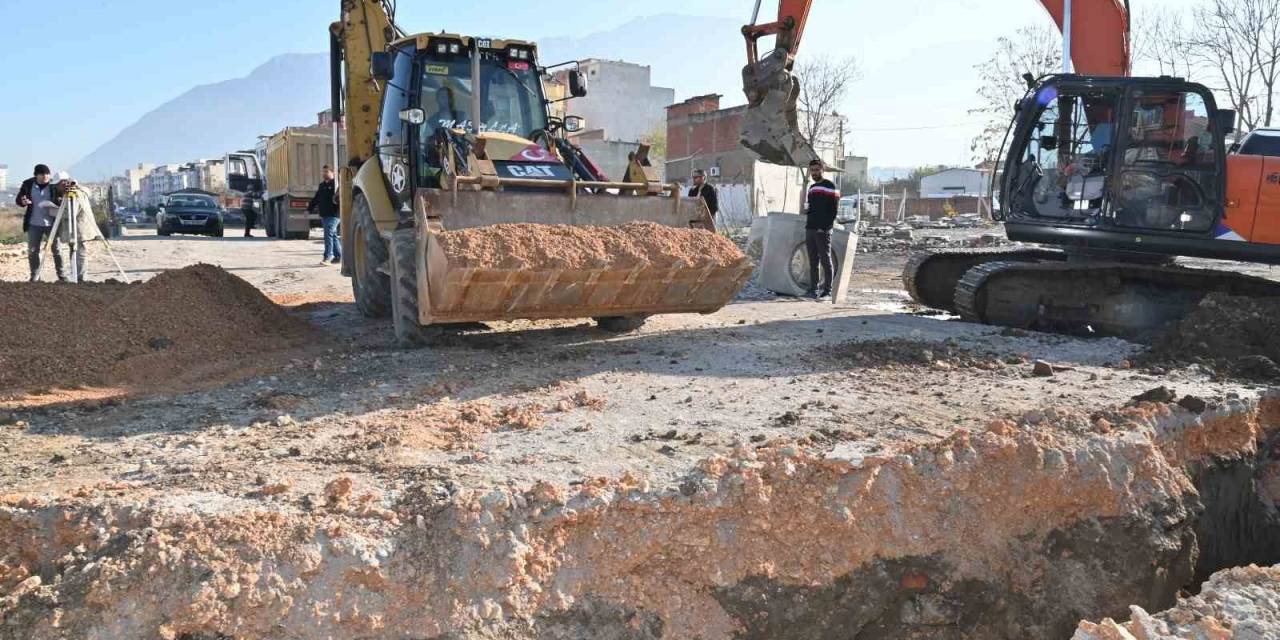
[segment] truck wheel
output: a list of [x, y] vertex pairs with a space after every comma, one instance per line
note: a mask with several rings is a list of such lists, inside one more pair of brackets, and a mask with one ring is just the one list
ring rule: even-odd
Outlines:
[[644, 315], [633, 315], [629, 316], [598, 317], [594, 319], [601, 330], [613, 333], [627, 333], [639, 330], [646, 323], [648, 316]]
[[275, 219], [275, 237], [282, 240], [287, 239], [287, 215], [283, 201], [277, 202], [273, 211], [273, 215]]
[[394, 232], [391, 244], [391, 300], [393, 325], [397, 342], [400, 346], [408, 348], [426, 345], [436, 333], [435, 328], [423, 326], [420, 322], [419, 312], [416, 249], [416, 229], [402, 229]]
[[264, 201], [263, 207], [261, 213], [262, 223], [265, 233], [268, 238], [274, 238], [276, 233], [275, 228], [274, 211], [275, 203], [271, 201]]
[[354, 238], [354, 275], [352, 279], [353, 293], [357, 306], [367, 318], [384, 318], [389, 315], [391, 302], [390, 279], [386, 273], [380, 270], [388, 264], [388, 249], [375, 224], [369, 203], [363, 194], [357, 193], [354, 198], [353, 215], [355, 221]]

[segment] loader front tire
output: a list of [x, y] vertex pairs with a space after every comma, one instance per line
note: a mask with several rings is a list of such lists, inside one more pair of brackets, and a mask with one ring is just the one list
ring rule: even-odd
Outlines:
[[435, 333], [434, 328], [421, 326], [419, 312], [418, 281], [416, 253], [417, 233], [415, 229], [400, 229], [393, 233], [391, 245], [391, 314], [397, 343], [402, 347], [411, 348], [427, 344]]
[[387, 266], [389, 258], [388, 247], [380, 234], [374, 221], [369, 203], [363, 194], [358, 193], [354, 195], [353, 218], [355, 223], [353, 249], [354, 274], [352, 280], [354, 299], [362, 314], [370, 318], [386, 318], [390, 313], [391, 301], [390, 278], [382, 269]]
[[628, 316], [598, 317], [594, 319], [601, 330], [613, 333], [627, 333], [639, 330], [646, 323], [648, 316], [642, 315], [632, 315]]

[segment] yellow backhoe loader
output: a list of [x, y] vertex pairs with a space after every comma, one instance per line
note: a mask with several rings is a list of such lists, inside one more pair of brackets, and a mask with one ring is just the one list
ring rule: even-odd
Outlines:
[[[407, 342], [422, 341], [427, 326], [515, 319], [594, 318], [605, 329], [628, 330], [653, 314], [716, 311], [729, 302], [747, 281], [752, 268], [747, 258], [729, 267], [679, 263], [675, 266], [544, 270], [481, 268], [451, 263], [440, 239], [445, 232], [502, 224], [530, 224], [614, 227], [638, 221], [714, 232], [714, 222], [701, 199], [685, 198], [677, 184], [662, 184], [644, 146], [632, 155], [626, 175], [612, 182], [566, 136], [581, 126], [579, 118], [551, 116], [544, 80], [549, 77], [533, 42], [475, 37], [442, 32], [407, 35], [395, 24], [394, 3], [387, 0], [341, 0], [341, 20], [331, 26], [331, 66], [335, 131], [345, 119], [346, 157], [337, 158], [345, 274], [352, 278], [356, 304], [369, 317], [392, 317], [398, 339]], [[587, 90], [574, 62], [562, 66], [571, 98], [583, 96]]]

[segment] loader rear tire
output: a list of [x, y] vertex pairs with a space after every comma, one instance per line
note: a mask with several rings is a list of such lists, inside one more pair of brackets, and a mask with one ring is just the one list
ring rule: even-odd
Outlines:
[[353, 216], [355, 222], [353, 267], [354, 275], [352, 279], [354, 299], [362, 314], [370, 318], [386, 318], [390, 314], [391, 300], [390, 277], [382, 270], [388, 264], [389, 254], [387, 245], [381, 236], [374, 221], [369, 203], [363, 194], [358, 193], [354, 195]]
[[419, 312], [416, 249], [417, 238], [416, 229], [400, 229], [393, 233], [391, 245], [391, 301], [393, 325], [397, 342], [401, 347], [410, 348], [422, 346], [429, 343], [431, 338], [437, 333], [434, 328], [421, 326]]
[[633, 315], [629, 316], [598, 317], [594, 319], [601, 330], [613, 333], [627, 333], [639, 330], [646, 322], [649, 316], [641, 315]]

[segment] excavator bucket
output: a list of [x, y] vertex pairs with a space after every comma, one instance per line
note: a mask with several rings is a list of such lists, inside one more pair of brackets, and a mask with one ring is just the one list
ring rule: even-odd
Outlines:
[[803, 167], [819, 157], [812, 147], [801, 134], [798, 122], [797, 102], [800, 94], [799, 82], [788, 69], [788, 56], [786, 50], [778, 49], [773, 54], [745, 67], [743, 71], [744, 91], [748, 99], [748, 107], [742, 119], [740, 138], [743, 145], [757, 154], [766, 162], [782, 165]]
[[[673, 262], [642, 264], [620, 262], [615, 266], [576, 268], [502, 265], [476, 267], [449, 254], [442, 233], [494, 225], [524, 224], [617, 227], [636, 222], [649, 222], [681, 229], [714, 229], [703, 200], [682, 197], [675, 190], [666, 195], [620, 195], [571, 191], [460, 190], [420, 190], [418, 194], [420, 216], [416, 256], [418, 312], [421, 325], [524, 319], [642, 317], [657, 314], [715, 312], [732, 300], [750, 278], [753, 267], [746, 256], [715, 260], [699, 256]], [[501, 233], [519, 233], [520, 227], [501, 227]], [[573, 251], [572, 246], [556, 250]]]

